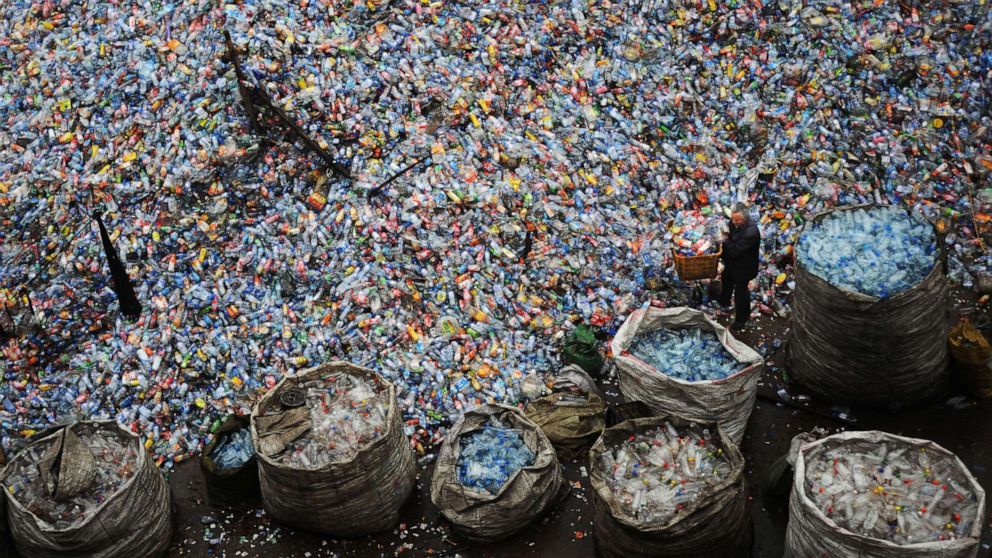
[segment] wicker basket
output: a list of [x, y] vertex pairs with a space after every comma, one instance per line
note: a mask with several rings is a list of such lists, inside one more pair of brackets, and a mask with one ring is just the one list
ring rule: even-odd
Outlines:
[[672, 251], [676, 272], [680, 280], [685, 281], [691, 281], [709, 279], [716, 277], [718, 272], [718, 265], [722, 252], [722, 244], [717, 253], [694, 256], [685, 256], [679, 255], [673, 248]]

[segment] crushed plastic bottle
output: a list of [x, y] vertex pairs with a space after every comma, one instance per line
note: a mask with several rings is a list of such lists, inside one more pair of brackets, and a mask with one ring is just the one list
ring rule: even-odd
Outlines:
[[638, 520], [667, 524], [698, 498], [704, 497], [708, 486], [718, 484], [731, 473], [731, 468], [721, 449], [710, 443], [709, 432], [681, 432], [667, 422], [664, 427], [638, 435], [603, 453], [594, 465], [602, 472], [605, 482], [615, 494], [625, 513]]
[[518, 430], [506, 427], [494, 418], [490, 423], [462, 437], [460, 441], [460, 451], [458, 461], [458, 478], [461, 483], [470, 488], [487, 491], [492, 494], [497, 494], [510, 477], [523, 468], [532, 465], [535, 459], [534, 453], [526, 444]]
[[936, 239], [931, 225], [896, 207], [885, 206], [868, 209], [859, 209], [833, 212], [809, 228], [800, 239], [796, 257], [813, 273], [835, 286], [873, 296], [884, 298], [897, 294], [916, 285], [928, 275], [936, 263]]
[[642, 360], [666, 376], [690, 382], [724, 379], [744, 368], [721, 344], [718, 337], [712, 332], [699, 329], [682, 329], [674, 330], [661, 328], [637, 336], [629, 348], [630, 354]]
[[979, 503], [955, 462], [929, 452], [925, 448], [904, 444], [882, 443], [868, 450], [854, 450], [844, 445], [821, 448], [806, 457], [805, 489], [809, 497], [825, 516], [852, 532], [901, 545], [958, 539], [969, 536]]

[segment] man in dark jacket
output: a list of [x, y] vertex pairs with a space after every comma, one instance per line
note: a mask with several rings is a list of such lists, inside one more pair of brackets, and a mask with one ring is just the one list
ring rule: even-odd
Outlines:
[[729, 231], [723, 243], [722, 257], [724, 268], [721, 278], [722, 290], [719, 300], [720, 306], [729, 307], [733, 295], [735, 306], [735, 320], [731, 327], [732, 330], [740, 330], [744, 328], [750, 316], [750, 295], [747, 283], [757, 276], [759, 261], [760, 233], [756, 224], [748, 217], [746, 208], [741, 204], [736, 204], [732, 211]]

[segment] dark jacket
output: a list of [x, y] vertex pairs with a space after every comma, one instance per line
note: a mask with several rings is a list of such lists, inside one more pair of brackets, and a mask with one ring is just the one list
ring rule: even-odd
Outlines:
[[743, 225], [737, 228], [731, 222], [729, 236], [723, 243], [723, 250], [722, 259], [724, 263], [727, 277], [739, 281], [749, 281], [758, 275], [760, 239], [760, 233], [756, 224], [750, 219]]

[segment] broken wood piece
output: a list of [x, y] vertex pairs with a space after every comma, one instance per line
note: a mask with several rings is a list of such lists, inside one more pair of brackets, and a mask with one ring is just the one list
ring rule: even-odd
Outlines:
[[432, 156], [429, 154], [422, 157], [413, 163], [409, 165], [392, 176], [385, 181], [374, 188], [369, 190], [367, 196], [370, 198], [380, 193], [384, 187], [391, 183], [410, 170], [426, 160]]

